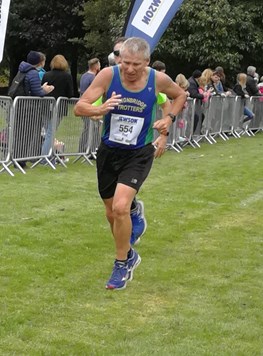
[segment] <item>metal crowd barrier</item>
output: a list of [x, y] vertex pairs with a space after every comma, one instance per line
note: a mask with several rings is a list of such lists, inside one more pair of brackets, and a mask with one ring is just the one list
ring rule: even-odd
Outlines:
[[[73, 109], [79, 98], [69, 98], [60, 97], [57, 101], [51, 97], [18, 97], [13, 101], [8, 97], [0, 97], [0, 163], [2, 167], [1, 172], [5, 171], [14, 176], [9, 166], [13, 165], [25, 175], [24, 162], [32, 162], [31, 169], [42, 163], [56, 170], [55, 164], [59, 163], [65, 167], [70, 156], [77, 156], [73, 163], [80, 158], [92, 165], [92, 159], [96, 159], [96, 153], [100, 142], [102, 121], [94, 121], [88, 118], [75, 117]], [[242, 120], [244, 116], [244, 100], [239, 97], [226, 97], [212, 96], [208, 102], [201, 105], [201, 101], [189, 98], [186, 105], [173, 124], [168, 139], [167, 148], [180, 153], [187, 144], [194, 148], [200, 147], [200, 142], [203, 138], [211, 144], [216, 143], [216, 136], [220, 137], [224, 140], [228, 140], [230, 135], [238, 139], [243, 135], [253, 136], [258, 132], [263, 130], [263, 97], [252, 97], [245, 102], [255, 114], [254, 118], [244, 124]]]
[[[239, 133], [240, 136], [245, 135], [249, 136], [253, 136], [255, 135], [253, 131], [251, 130], [249, 126], [250, 126], [252, 120], [250, 120], [242, 125], [242, 129]], [[242, 108], [244, 108], [244, 103], [246, 107], [247, 107], [252, 111], [254, 110], [254, 106], [252, 101], [250, 99], [252, 98], [248, 98], [243, 101], [243, 105]]]
[[218, 142], [214, 139], [218, 136], [225, 140], [225, 141], [229, 139], [229, 135], [241, 137], [237, 134], [236, 130], [241, 130], [240, 123], [242, 116], [242, 102], [240, 97], [232, 96], [226, 97], [212, 96], [207, 104], [207, 107], [204, 113], [205, 118], [202, 129], [203, 129], [204, 138], [211, 144]]
[[65, 167], [69, 156], [76, 156], [84, 159], [92, 165], [90, 158], [96, 158], [96, 154], [97, 148], [100, 142], [100, 122], [94, 122], [87, 118], [82, 118], [74, 116], [73, 109], [79, 98], [71, 98], [71, 99], [60, 97], [57, 101], [51, 97], [25, 97], [16, 97], [13, 102], [10, 97], [0, 97], [0, 144], [1, 158], [0, 163], [3, 167], [1, 171], [7, 171], [10, 175], [14, 176], [14, 174], [10, 169], [11, 164], [25, 175], [25, 165], [30, 163], [30, 168], [33, 168], [40, 164], [56, 169], [55, 164], [58, 163]]
[[234, 121], [233, 121], [235, 116], [234, 115], [235, 111], [238, 110], [237, 106], [242, 104], [240, 102], [238, 103], [235, 96], [230, 96], [226, 98], [225, 99], [223, 103], [223, 108], [221, 124], [219, 135], [224, 140], [228, 140], [230, 136], [228, 136], [231, 132], [234, 127], [235, 129]]
[[[94, 120], [90, 118], [84, 117], [82, 118], [83, 122], [83, 128], [80, 139], [80, 145], [82, 146], [84, 145], [85, 154], [81, 154], [81, 156], [79, 156], [73, 161], [75, 162], [81, 158], [82, 156], [83, 160], [80, 162], [87, 162], [92, 165], [94, 164], [90, 161], [94, 159], [96, 159], [97, 151], [101, 141], [101, 132], [103, 121], [101, 120]], [[81, 147], [80, 150], [81, 152]]]
[[[244, 101], [241, 97], [235, 96], [224, 97], [218, 96], [211, 96], [208, 102], [201, 104], [200, 100], [187, 99], [187, 108], [184, 108], [182, 112], [178, 114], [176, 122], [172, 125], [166, 148], [173, 149], [177, 152], [181, 152], [186, 145], [190, 145], [193, 147], [200, 147], [200, 141], [203, 139], [212, 144], [216, 143], [217, 136], [227, 141], [231, 135], [235, 138], [239, 138], [243, 135], [253, 136], [256, 133], [263, 130], [263, 97], [252, 97]], [[244, 114], [244, 105], [248, 106], [255, 114], [254, 119], [243, 124]]]
[[206, 114], [206, 121], [204, 129], [204, 136], [207, 141], [212, 144], [216, 142], [215, 138], [218, 136], [222, 137], [224, 140], [224, 137], [221, 132], [222, 132], [223, 121], [224, 113], [224, 109], [225, 105], [224, 104], [225, 98], [224, 98], [220, 96], [212, 96], [208, 102], [208, 106]]
[[[86, 156], [85, 142], [80, 140], [86, 125], [84, 120], [81, 118], [74, 115], [73, 109], [78, 99], [74, 98], [69, 99], [67, 98], [61, 97], [57, 99], [56, 108], [56, 117], [55, 130], [53, 144], [53, 152], [55, 159], [65, 167], [67, 161], [70, 156]], [[84, 122], [84, 128], [82, 127]]]
[[14, 176], [13, 172], [9, 169], [8, 164], [10, 161], [11, 143], [12, 145], [11, 132], [11, 125], [10, 120], [11, 116], [11, 112], [13, 108], [12, 105], [12, 100], [10, 97], [6, 97], [2, 96], [1, 98], [0, 96], [0, 163], [3, 168], [2, 171], [4, 170], [8, 172], [11, 176]]
[[240, 138], [243, 131], [243, 124], [242, 120], [244, 117], [244, 103], [243, 99], [240, 98], [242, 97], [235, 97], [235, 100], [233, 105], [232, 120], [231, 124], [230, 131], [227, 131], [229, 134], [236, 138]]
[[97, 150], [100, 144], [101, 140], [101, 134], [103, 123], [103, 121], [101, 120], [91, 120], [90, 118], [90, 130], [89, 134], [88, 143], [87, 153], [89, 153], [90, 157], [96, 159]]
[[172, 125], [171, 132], [168, 138], [168, 148], [173, 149], [178, 152], [182, 151], [184, 146], [191, 145], [193, 148], [200, 147], [199, 143], [195, 140], [194, 135], [194, 127], [196, 107], [196, 99], [188, 98], [184, 108], [181, 112], [177, 115], [176, 120]]
[[251, 108], [255, 116], [248, 124], [248, 129], [250, 133], [254, 131], [257, 133], [258, 132], [263, 130], [263, 96], [261, 97], [252, 97], [250, 98], [250, 102]]
[[55, 100], [56, 99], [47, 97], [42, 98], [38, 97], [30, 97], [15, 97], [13, 104], [13, 109], [11, 118], [12, 138], [11, 155], [12, 161], [7, 164], [10, 165], [12, 164], [24, 174], [26, 173], [24, 169], [27, 162], [34, 163], [41, 159], [47, 160], [50, 153], [42, 154], [43, 132], [47, 119], [52, 118], [54, 114]]

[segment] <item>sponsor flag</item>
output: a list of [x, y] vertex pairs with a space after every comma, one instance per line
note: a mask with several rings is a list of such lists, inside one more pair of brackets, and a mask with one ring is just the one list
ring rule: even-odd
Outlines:
[[0, 0], [0, 63], [1, 63], [3, 56], [4, 47], [6, 30], [7, 24], [8, 15], [9, 11], [10, 0]]
[[126, 23], [124, 28], [123, 33], [125, 37], [140, 37], [145, 39], [149, 44], [152, 52], [158, 43], [161, 37], [176, 13], [184, 0], [134, 0], [131, 4], [126, 20]]

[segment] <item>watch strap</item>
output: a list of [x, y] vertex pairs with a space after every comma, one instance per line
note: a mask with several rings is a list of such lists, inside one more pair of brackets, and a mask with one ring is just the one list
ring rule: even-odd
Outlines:
[[168, 113], [167, 116], [169, 116], [172, 120], [173, 124], [174, 123], [176, 119], [176, 115], [172, 114], [173, 113]]

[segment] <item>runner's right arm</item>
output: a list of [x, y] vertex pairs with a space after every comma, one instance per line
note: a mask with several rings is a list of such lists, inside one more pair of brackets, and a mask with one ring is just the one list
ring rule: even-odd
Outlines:
[[98, 121], [101, 116], [107, 114], [111, 110], [118, 106], [121, 101], [121, 96], [113, 92], [111, 97], [104, 102], [97, 106], [91, 105], [95, 102], [106, 93], [108, 87], [112, 79], [112, 68], [108, 67], [100, 71], [95, 78], [91, 84], [83, 94], [77, 103], [74, 108], [74, 114], [77, 116], [98, 117]]

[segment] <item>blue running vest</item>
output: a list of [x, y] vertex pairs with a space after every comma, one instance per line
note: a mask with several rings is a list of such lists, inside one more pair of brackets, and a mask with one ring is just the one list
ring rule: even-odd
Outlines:
[[153, 138], [153, 129], [152, 127], [155, 120], [156, 112], [157, 98], [155, 92], [155, 71], [151, 68], [149, 68], [147, 83], [143, 89], [139, 91], [130, 91], [123, 86], [121, 80], [119, 66], [112, 66], [113, 77], [110, 85], [106, 93], [106, 100], [110, 98], [113, 92], [115, 92], [122, 95], [122, 101], [116, 108], [105, 115], [102, 134], [102, 140], [107, 146], [130, 150], [140, 148], [152, 142]]

